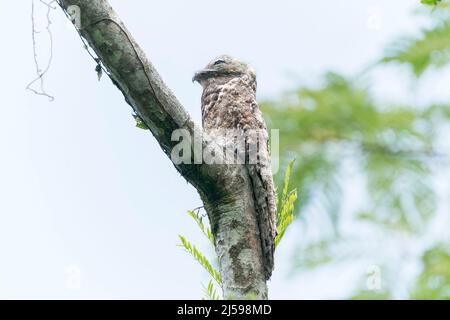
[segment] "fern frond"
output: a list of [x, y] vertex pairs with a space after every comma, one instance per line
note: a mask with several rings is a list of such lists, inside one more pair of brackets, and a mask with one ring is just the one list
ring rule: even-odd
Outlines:
[[181, 243], [179, 246], [183, 247], [193, 258], [199, 262], [202, 266], [211, 276], [216, 282], [220, 287], [221, 285], [221, 276], [219, 272], [215, 269], [204, 255], [193, 245], [184, 237], [181, 235], [179, 235], [179, 240], [180, 238]]
[[279, 218], [277, 224], [277, 236], [275, 240], [275, 246], [279, 246], [278, 245], [285, 233], [288, 227], [294, 220], [294, 205], [297, 198], [297, 190], [292, 190], [288, 195], [286, 200], [280, 210], [279, 214]]
[[215, 246], [214, 241], [214, 237], [212, 233], [210, 228], [205, 226], [205, 225], [203, 222], [194, 211], [190, 210], [189, 209], [188, 213], [194, 220], [197, 224], [201, 231], [208, 239], [213, 246], [214, 247]]
[[217, 289], [216, 289], [212, 279], [211, 278], [207, 286], [204, 286], [203, 284], [204, 289], [205, 297], [207, 300], [221, 300], [220, 296], [217, 291]]
[[291, 160], [293, 161], [290, 161], [286, 169], [286, 170], [283, 182], [283, 187], [281, 197], [281, 201], [277, 201], [279, 202], [277, 203], [282, 205], [285, 202], [288, 195], [289, 183], [290, 178], [293, 166], [295, 162], [295, 160]]
[[277, 201], [277, 215], [276, 219], [277, 231], [277, 236], [275, 240], [275, 246], [278, 246], [288, 227], [292, 223], [294, 219], [294, 204], [297, 199], [298, 195], [296, 189], [289, 191], [289, 182], [292, 170], [294, 163], [293, 159], [288, 165], [286, 171], [284, 179], [282, 193]]

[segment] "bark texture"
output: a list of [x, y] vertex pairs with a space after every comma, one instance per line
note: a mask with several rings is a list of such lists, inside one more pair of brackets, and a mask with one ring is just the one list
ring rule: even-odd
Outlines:
[[[78, 31], [98, 56], [113, 82], [122, 92], [127, 102], [147, 126], [160, 145], [163, 151], [170, 157], [172, 149], [179, 141], [172, 141], [172, 132], [176, 129], [185, 129], [193, 136], [201, 136], [201, 128], [194, 123], [189, 115], [162, 80], [160, 76], [106, 0], [60, 0], [59, 4], [67, 13], [71, 6], [78, 6], [80, 15]], [[211, 223], [211, 227], [215, 238], [215, 246], [219, 261], [225, 298], [244, 299], [250, 298], [267, 299], [267, 288], [264, 274], [260, 240], [253, 199], [251, 182], [247, 172], [242, 165], [177, 164], [173, 163], [175, 167], [185, 179], [197, 189], [203, 201]]]

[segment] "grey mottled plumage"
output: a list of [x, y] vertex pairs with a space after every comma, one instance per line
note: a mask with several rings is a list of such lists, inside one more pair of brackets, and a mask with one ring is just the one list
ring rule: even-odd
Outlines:
[[276, 232], [275, 212], [276, 210], [275, 193], [270, 165], [267, 128], [261, 112], [256, 101], [256, 76], [253, 70], [246, 64], [228, 56], [224, 55], [216, 58], [194, 76], [193, 80], [197, 81], [203, 86], [202, 103], [202, 121], [204, 130], [215, 129], [237, 129], [245, 132], [255, 130], [262, 135], [259, 140], [258, 149], [259, 155], [258, 162], [245, 164], [250, 178], [252, 182], [255, 207], [260, 234], [266, 280], [270, 278], [274, 264], [274, 243]]

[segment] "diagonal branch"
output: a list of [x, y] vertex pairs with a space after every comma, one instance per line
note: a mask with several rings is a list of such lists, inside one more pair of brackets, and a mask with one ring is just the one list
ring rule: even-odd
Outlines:
[[[75, 7], [80, 16], [75, 18], [79, 24], [77, 29], [81, 36], [95, 52], [113, 82], [123, 94], [127, 102], [150, 130], [166, 154], [171, 158], [171, 154], [178, 141], [172, 141], [172, 133], [177, 129], [187, 130], [191, 137], [201, 137], [202, 130], [194, 123], [189, 115], [163, 81], [160, 76], [106, 0], [61, 0], [58, 2], [67, 15]], [[211, 223], [211, 229], [214, 235], [216, 252], [219, 260], [224, 293], [224, 297], [241, 298], [253, 297], [261, 299], [268, 298], [257, 222], [251, 182], [244, 165], [217, 165], [195, 164], [195, 143], [192, 143], [191, 164], [179, 164], [172, 162], [181, 175], [197, 189], [203, 201]]]

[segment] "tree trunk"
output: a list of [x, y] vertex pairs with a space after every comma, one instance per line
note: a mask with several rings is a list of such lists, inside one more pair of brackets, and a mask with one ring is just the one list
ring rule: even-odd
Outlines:
[[[79, 16], [71, 15], [79, 33], [96, 53], [114, 84], [121, 90], [127, 102], [147, 126], [160, 145], [162, 149], [171, 159], [172, 150], [179, 141], [172, 141], [172, 133], [177, 129], [185, 129], [192, 137], [201, 135], [201, 128], [194, 123], [189, 115], [162, 80], [158, 73], [129, 33], [106, 0], [60, 0], [59, 4], [67, 14], [72, 13], [79, 14]], [[215, 247], [219, 260], [223, 286], [224, 298], [243, 299], [267, 299], [267, 288], [264, 273], [262, 254], [251, 183], [247, 172], [243, 165], [218, 165], [194, 164], [194, 145], [192, 145], [192, 156], [190, 164], [177, 164], [172, 161], [182, 176], [198, 190], [208, 214], [215, 239]]]

